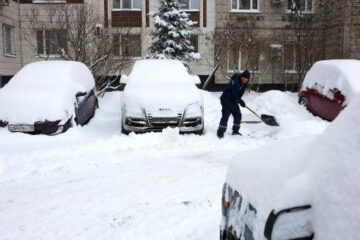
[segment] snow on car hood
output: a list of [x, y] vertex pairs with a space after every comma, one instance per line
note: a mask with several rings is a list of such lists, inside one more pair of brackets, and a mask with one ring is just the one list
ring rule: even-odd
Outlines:
[[94, 88], [94, 79], [88, 68], [83, 64], [79, 62], [67, 61], [43, 61], [29, 64], [19, 71], [4, 88], [0, 89], [0, 120], [6, 121], [10, 123], [32, 123], [47, 120], [52, 121], [66, 119], [74, 115], [75, 94], [79, 92], [86, 92]]
[[143, 109], [148, 113], [155, 115], [177, 115], [178, 112], [182, 113], [188, 105], [196, 103], [202, 106], [202, 96], [199, 90], [195, 85], [195, 81], [197, 77], [189, 74], [181, 62], [174, 60], [142, 60], [136, 62], [132, 71], [128, 78], [127, 84], [124, 90], [123, 99], [123, 109], [125, 109], [129, 112], [134, 111], [139, 111], [139, 109]]
[[316, 239], [323, 240], [352, 239], [358, 239], [360, 222], [360, 163], [360, 95], [358, 94], [350, 104], [313, 144], [317, 148], [313, 148], [309, 155], [312, 159], [307, 169], [309, 173], [312, 188], [311, 201], [313, 205], [314, 226], [316, 230]]

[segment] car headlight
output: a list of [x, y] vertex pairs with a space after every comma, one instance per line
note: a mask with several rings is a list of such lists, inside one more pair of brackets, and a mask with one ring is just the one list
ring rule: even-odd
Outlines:
[[185, 111], [185, 117], [197, 117], [202, 116], [202, 106], [198, 103], [194, 103], [189, 105], [188, 106]]
[[145, 118], [146, 116], [146, 111], [141, 106], [133, 104], [127, 104], [123, 109], [124, 113], [126, 114], [123, 114], [127, 117]]

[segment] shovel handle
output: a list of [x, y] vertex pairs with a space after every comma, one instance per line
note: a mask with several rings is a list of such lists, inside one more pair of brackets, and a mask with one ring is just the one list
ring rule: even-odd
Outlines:
[[257, 114], [257, 113], [247, 106], [244, 107], [246, 108], [260, 119], [261, 119], [261, 116]]

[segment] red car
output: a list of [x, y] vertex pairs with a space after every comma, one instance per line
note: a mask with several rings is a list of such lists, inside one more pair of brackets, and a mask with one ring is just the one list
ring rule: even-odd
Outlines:
[[309, 71], [306, 76], [299, 94], [299, 104], [306, 106], [309, 111], [315, 115], [327, 120], [330, 121], [334, 120], [343, 108], [344, 108], [348, 105], [353, 97], [360, 92], [360, 60], [323, 60], [315, 63]]

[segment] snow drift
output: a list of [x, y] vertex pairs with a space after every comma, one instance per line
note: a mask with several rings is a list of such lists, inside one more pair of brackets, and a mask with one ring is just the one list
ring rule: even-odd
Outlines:
[[312, 205], [313, 213], [312, 218], [316, 239], [324, 240], [351, 239], [357, 239], [360, 222], [360, 189], [359, 185], [360, 179], [360, 146], [360, 94], [354, 100], [324, 132], [321, 136], [315, 139], [311, 137], [289, 140], [270, 145], [260, 150], [247, 152], [233, 160], [229, 166], [226, 181], [233, 189], [237, 191], [258, 210], [258, 214], [254, 234], [255, 239], [262, 239], [266, 219], [272, 209], [278, 210], [308, 204]]

